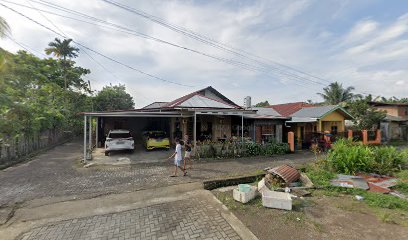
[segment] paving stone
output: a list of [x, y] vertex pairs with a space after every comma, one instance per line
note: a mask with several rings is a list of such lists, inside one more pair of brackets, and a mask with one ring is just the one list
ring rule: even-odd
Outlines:
[[[188, 177], [169, 178], [169, 176], [173, 170], [172, 166], [166, 162], [160, 163], [141, 163], [124, 166], [99, 166], [88, 168], [83, 168], [78, 165], [78, 161], [82, 153], [82, 146], [80, 141], [75, 141], [57, 147], [35, 157], [32, 161], [0, 171], [0, 206], [12, 206], [16, 203], [46, 197], [90, 197], [105, 194], [133, 191], [143, 188], [160, 187], [189, 182], [194, 182], [229, 175], [238, 175], [262, 169], [268, 166], [274, 166], [286, 163], [290, 164], [297, 163], [301, 164], [314, 159], [312, 154], [299, 153], [267, 159], [241, 159], [226, 161], [204, 161], [196, 162]], [[284, 160], [279, 162], [276, 160]]]
[[[78, 240], [87, 239], [145, 239], [184, 239], [211, 239], [211, 237], [219, 239], [226, 239], [228, 238], [241, 239], [224, 218], [214, 208], [210, 208], [208, 203], [202, 200], [193, 197], [188, 199], [136, 209], [118, 213], [89, 217], [64, 221], [36, 228], [20, 236], [20, 239], [28, 240], [47, 239], [61, 239], [65, 240], [74, 238]], [[194, 217], [198, 214], [205, 217]], [[139, 215], [140, 217], [136, 219], [134, 217]], [[190, 228], [194, 225], [194, 231]], [[180, 209], [186, 209], [181, 212]]]

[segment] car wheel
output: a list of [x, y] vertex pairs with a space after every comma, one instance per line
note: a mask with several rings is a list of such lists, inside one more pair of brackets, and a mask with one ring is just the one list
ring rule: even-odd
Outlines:
[[105, 151], [105, 156], [109, 156], [109, 152], [107, 151]]
[[129, 151], [132, 155], [134, 153], [134, 149], [130, 149]]

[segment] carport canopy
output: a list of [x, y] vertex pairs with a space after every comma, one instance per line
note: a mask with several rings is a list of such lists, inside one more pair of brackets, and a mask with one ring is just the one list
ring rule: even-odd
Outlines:
[[[138, 117], [163, 117], [168, 118], [189, 117], [193, 117], [194, 121], [193, 134], [194, 150], [196, 146], [196, 137], [197, 115], [209, 115], [236, 116], [240, 116], [242, 120], [241, 122], [242, 126], [242, 141], [243, 139], [243, 133], [244, 115], [252, 115], [257, 112], [253, 110], [237, 109], [201, 109], [190, 108], [186, 109], [173, 109], [173, 111], [142, 111], [138, 110], [118, 111], [96, 112], [83, 112], [84, 118], [84, 143], [83, 156], [85, 161], [91, 159], [92, 149], [92, 117], [97, 117], [97, 127], [99, 117], [129, 117], [133, 118]], [[98, 139], [98, 131], [96, 131], [96, 139]]]

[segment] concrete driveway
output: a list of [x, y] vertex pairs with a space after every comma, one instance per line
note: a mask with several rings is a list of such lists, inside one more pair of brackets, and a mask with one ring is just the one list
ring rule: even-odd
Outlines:
[[[190, 212], [204, 212], [203, 218], [210, 219], [201, 230], [216, 239], [248, 239], [238, 234], [240, 227], [231, 232], [225, 221], [232, 226], [225, 216], [220, 212], [205, 212], [206, 208], [211, 202], [203, 203], [195, 199], [188, 200], [191, 195], [181, 195], [179, 188], [187, 184], [193, 184], [200, 187], [186, 191], [200, 190], [203, 180], [231, 176], [236, 176], [255, 172], [266, 167], [271, 167], [283, 164], [303, 164], [313, 161], [313, 154], [304, 152], [268, 158], [254, 158], [201, 160], [195, 162], [187, 177], [170, 177], [173, 169], [172, 161], [161, 160], [170, 155], [172, 151], [154, 152], [152, 154], [162, 154], [144, 161], [121, 165], [104, 165], [85, 168], [81, 165], [82, 150], [81, 141], [74, 141], [57, 147], [35, 157], [31, 161], [0, 171], [0, 239], [7, 239], [25, 232], [20, 238], [25, 239], [42, 239], [46, 236], [52, 236], [47, 239], [54, 239], [54, 232], [63, 239], [124, 239], [128, 236], [132, 239], [146, 239], [142, 234], [154, 231], [150, 238], [175, 239], [203, 239], [208, 235], [194, 232], [192, 225], [188, 225], [184, 232], [183, 228], [177, 229], [176, 222], [181, 221], [195, 221], [195, 216], [189, 216]], [[153, 228], [136, 229], [141, 223], [129, 217], [139, 213], [135, 208], [141, 208], [145, 216], [159, 217], [159, 229]], [[221, 225], [225, 227], [225, 235], [219, 236], [211, 230], [217, 227], [212, 225], [211, 219], [219, 219]], [[160, 198], [167, 204], [151, 207], [159, 200], [144, 198], [150, 194], [163, 193]], [[182, 214], [172, 222], [170, 218], [163, 222], [157, 214], [157, 210], [169, 215]], [[167, 189], [175, 189], [171, 195], [166, 196]], [[192, 210], [177, 212], [183, 206]], [[169, 220], [176, 229], [165, 226]], [[114, 200], [106, 200], [108, 205], [104, 204], [105, 198]], [[169, 203], [170, 199], [179, 199]], [[122, 203], [118, 203], [120, 195]]]
[[166, 150], [168, 149], [159, 149], [148, 151], [141, 145], [136, 145], [134, 152], [126, 151], [117, 151], [111, 152], [109, 156], [105, 156], [104, 152], [105, 152], [103, 148], [98, 148], [94, 150], [93, 155], [93, 161], [97, 164], [114, 165], [127, 164], [150, 163], [158, 163], [163, 162], [173, 153], [174, 149]]

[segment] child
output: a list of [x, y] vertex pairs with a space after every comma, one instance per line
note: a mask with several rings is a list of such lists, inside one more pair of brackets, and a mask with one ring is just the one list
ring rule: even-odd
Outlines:
[[182, 158], [182, 148], [179, 139], [176, 139], [176, 147], [175, 152], [167, 159], [170, 160], [173, 156], [174, 158], [175, 170], [173, 175], [169, 176], [172, 177], [177, 177], [177, 168], [179, 168], [184, 172], [184, 176], [186, 176], [187, 172], [180, 166]]

